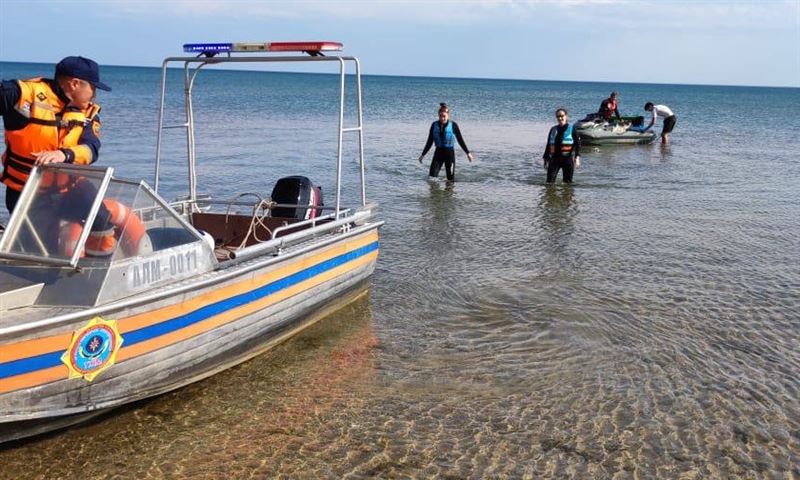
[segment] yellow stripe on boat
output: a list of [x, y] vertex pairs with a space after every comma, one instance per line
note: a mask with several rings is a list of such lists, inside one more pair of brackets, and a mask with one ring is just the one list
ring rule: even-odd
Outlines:
[[[378, 233], [376, 231], [354, 241], [338, 245], [294, 263], [254, 278], [207, 293], [180, 303], [118, 320], [119, 329], [122, 334], [155, 325], [192, 312], [207, 305], [222, 301], [287, 277], [378, 241]], [[373, 251], [257, 300], [225, 311], [172, 332], [128, 346], [123, 345], [117, 357], [117, 363], [160, 349], [214, 329], [303, 292], [360, 267], [376, 261], [379, 251]], [[73, 335], [72, 331], [62, 334], [0, 346], [0, 363], [22, 359], [66, 349]], [[5, 378], [0, 380], [0, 393], [31, 387], [68, 378], [68, 370], [65, 364]]]

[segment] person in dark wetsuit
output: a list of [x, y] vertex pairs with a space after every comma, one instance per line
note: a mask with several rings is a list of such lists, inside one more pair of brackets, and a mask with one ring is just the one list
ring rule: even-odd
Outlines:
[[552, 127], [548, 134], [546, 148], [543, 157], [543, 165], [547, 172], [547, 183], [554, 183], [556, 179], [559, 169], [563, 170], [563, 183], [572, 183], [574, 169], [580, 167], [580, 138], [573, 130], [573, 126], [568, 122], [568, 113], [562, 107], [555, 112], [558, 124]]
[[455, 121], [449, 121], [449, 109], [446, 103], [440, 103], [438, 114], [439, 119], [431, 124], [428, 137], [422, 153], [419, 157], [420, 164], [434, 142], [436, 146], [430, 168], [429, 173], [430, 177], [437, 177], [443, 164], [445, 165], [447, 181], [454, 181], [455, 177], [455, 153], [454, 146], [456, 141], [467, 155], [468, 161], [473, 162], [473, 155], [469, 151], [464, 141], [458, 126]]

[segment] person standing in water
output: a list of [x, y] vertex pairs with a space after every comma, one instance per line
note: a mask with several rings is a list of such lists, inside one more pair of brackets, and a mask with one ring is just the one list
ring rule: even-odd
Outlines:
[[672, 131], [676, 123], [676, 117], [670, 108], [665, 105], [655, 105], [651, 102], [647, 102], [644, 107], [645, 111], [651, 112], [651, 120], [648, 126], [643, 130], [646, 131], [654, 127], [658, 116], [664, 117], [661, 135], [662, 140], [662, 144], [666, 145], [669, 141], [669, 135]]
[[572, 183], [574, 169], [580, 167], [580, 140], [578, 135], [573, 132], [573, 127], [568, 121], [568, 112], [560, 107], [555, 113], [558, 124], [552, 127], [549, 132], [546, 148], [543, 157], [543, 165], [547, 172], [547, 183], [554, 183], [556, 179], [559, 169], [563, 170], [562, 176], [564, 183]]
[[418, 160], [421, 164], [424, 157], [435, 142], [436, 147], [430, 167], [429, 174], [430, 177], [437, 177], [443, 164], [444, 164], [448, 181], [454, 181], [455, 177], [455, 152], [454, 148], [456, 140], [466, 154], [469, 161], [473, 162], [473, 156], [470, 152], [464, 141], [457, 123], [449, 120], [449, 109], [446, 103], [440, 103], [440, 107], [438, 111], [438, 120], [433, 122], [429, 130], [429, 134], [423, 150]]

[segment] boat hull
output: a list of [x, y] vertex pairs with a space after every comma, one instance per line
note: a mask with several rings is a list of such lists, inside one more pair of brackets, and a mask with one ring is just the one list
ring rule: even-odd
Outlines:
[[259, 354], [314, 322], [320, 315], [311, 315], [335, 304], [340, 307], [342, 298], [366, 282], [374, 270], [378, 252], [378, 234], [376, 226], [332, 242], [323, 242], [317, 247], [307, 247], [299, 254], [251, 261], [235, 268], [241, 272], [228, 272], [223, 279], [171, 298], [165, 298], [137, 307], [107, 312], [103, 317], [115, 320], [122, 340], [115, 362], [90, 381], [82, 377], [72, 378], [63, 358], [74, 332], [90, 319], [84, 318], [58, 328], [37, 332], [19, 332], [14, 339], [0, 338], [0, 442], [11, 441], [78, 423], [109, 409], [170, 391], [220, 372]]
[[630, 137], [622, 138], [581, 136], [581, 142], [585, 145], [628, 145], [651, 144], [655, 139], [655, 135], [644, 137]]
[[576, 129], [576, 133], [581, 138], [581, 143], [585, 145], [625, 145], [648, 144], [653, 142], [658, 135], [654, 132], [650, 131], [642, 133], [629, 130], [622, 133], [616, 133], [610, 128], [594, 127], [596, 128]]

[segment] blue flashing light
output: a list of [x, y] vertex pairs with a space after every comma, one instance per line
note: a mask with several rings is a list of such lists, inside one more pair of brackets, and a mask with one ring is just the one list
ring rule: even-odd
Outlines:
[[231, 52], [233, 48], [233, 44], [229, 43], [198, 43], [194, 44], [184, 44], [183, 47], [184, 52], [191, 53], [218, 53]]

